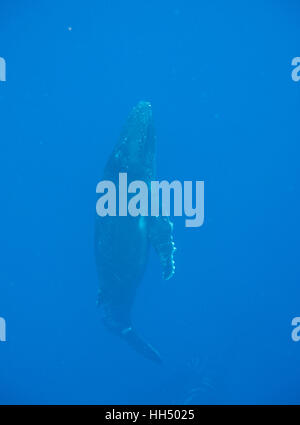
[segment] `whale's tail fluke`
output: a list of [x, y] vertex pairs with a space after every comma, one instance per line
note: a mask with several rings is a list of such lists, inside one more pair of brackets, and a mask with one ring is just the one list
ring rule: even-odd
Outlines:
[[128, 327], [128, 328], [123, 329], [121, 333], [121, 337], [136, 351], [145, 357], [157, 363], [161, 364], [162, 360], [160, 355], [157, 350], [148, 343], [138, 336], [138, 334], [134, 331], [132, 327]]
[[[98, 301], [98, 305], [101, 306], [102, 320], [107, 329], [127, 342], [127, 344], [144, 357], [149, 359], [157, 363], [161, 364], [162, 360], [160, 355], [154, 347], [140, 337], [132, 327], [130, 316], [130, 310], [126, 302], [122, 305], [118, 303], [113, 309], [110, 303], [105, 303], [100, 292]], [[124, 309], [124, 304], [127, 306]]]

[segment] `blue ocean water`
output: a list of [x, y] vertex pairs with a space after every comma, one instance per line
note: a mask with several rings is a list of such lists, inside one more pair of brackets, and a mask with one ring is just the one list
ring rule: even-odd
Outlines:
[[[0, 342], [0, 404], [296, 404], [300, 403], [299, 366], [300, 343], [291, 340], [292, 318], [300, 316], [299, 257], [300, 224], [299, 114], [300, 85], [291, 79], [291, 59], [299, 55], [299, 3], [291, 0], [238, 1], [152, 0], [20, 1], [0, 2], [0, 56], [6, 60], [6, 82], [0, 82], [1, 242], [0, 292], [0, 316], [6, 320], [7, 342]], [[185, 228], [183, 218], [174, 218], [174, 237], [177, 247], [175, 276], [167, 282], [162, 280], [159, 262], [153, 251], [134, 306], [133, 319], [138, 332], [160, 350], [165, 363], [159, 366], [145, 359], [104, 328], [96, 304], [98, 284], [94, 254], [95, 189], [109, 155], [130, 110], [141, 99], [152, 103], [157, 137], [157, 164], [159, 180], [205, 180], [205, 223], [200, 229]]]

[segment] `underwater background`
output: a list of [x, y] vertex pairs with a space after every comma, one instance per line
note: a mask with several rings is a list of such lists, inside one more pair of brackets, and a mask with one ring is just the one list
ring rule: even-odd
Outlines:
[[[292, 319], [300, 315], [300, 274], [299, 263], [300, 217], [299, 116], [300, 85], [291, 79], [291, 59], [300, 55], [299, 28], [300, 5], [293, 0], [211, 1], [183, 0], [100, 0], [6, 1], [0, 0], [0, 56], [6, 59], [6, 81], [0, 82], [1, 263], [0, 272], [0, 316], [6, 320], [7, 342], [0, 342], [0, 404], [300, 404], [300, 344], [291, 340]], [[160, 263], [153, 251], [134, 306], [133, 319], [136, 329], [160, 351], [164, 361], [161, 366], [143, 358], [103, 326], [96, 304], [98, 285], [94, 253], [95, 189], [107, 160], [131, 109], [140, 100], [151, 101], [157, 137], [157, 162], [158, 180], [205, 180], [205, 222], [201, 228], [185, 228], [184, 218], [174, 218], [176, 275], [168, 282], [162, 281]]]

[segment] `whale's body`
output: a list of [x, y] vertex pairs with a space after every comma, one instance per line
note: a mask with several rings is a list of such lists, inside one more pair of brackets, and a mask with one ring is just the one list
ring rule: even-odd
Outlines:
[[[167, 217], [157, 216], [159, 217], [141, 216], [136, 217], [128, 216], [108, 216], [102, 217], [96, 216], [96, 229], [95, 233], [96, 251], [96, 261], [100, 284], [99, 291], [99, 304], [102, 310], [104, 322], [108, 328], [126, 340], [133, 348], [147, 357], [160, 362], [160, 357], [155, 349], [136, 334], [131, 324], [131, 311], [137, 289], [143, 277], [148, 259], [149, 245], [153, 245], [159, 255], [163, 269], [163, 277], [168, 280], [174, 273], [175, 269], [173, 256], [175, 249], [172, 234], [172, 224]], [[103, 180], [113, 181], [118, 189], [119, 173], [127, 173], [128, 184], [135, 180], [141, 180], [145, 182], [150, 190], [150, 183], [155, 177], [155, 139], [151, 105], [146, 102], [140, 102], [132, 111], [123, 130], [122, 134], [111, 155], [104, 170]]]

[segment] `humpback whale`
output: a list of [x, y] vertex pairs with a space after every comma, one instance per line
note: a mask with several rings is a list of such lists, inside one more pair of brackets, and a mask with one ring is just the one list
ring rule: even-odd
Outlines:
[[[113, 332], [121, 337], [134, 349], [147, 358], [161, 363], [161, 358], [158, 352], [147, 342], [142, 339], [135, 331], [132, 325], [131, 312], [135, 297], [136, 291], [142, 280], [147, 263], [150, 244], [154, 247], [159, 257], [162, 268], [163, 279], [170, 279], [175, 271], [174, 255], [175, 247], [173, 240], [173, 225], [167, 216], [111, 216], [107, 215], [103, 217], [96, 215], [95, 232], [95, 240], [96, 262], [100, 285], [98, 303], [101, 308], [104, 324]], [[153, 125], [152, 108], [150, 103], [142, 101], [137, 104], [131, 112], [104, 170], [103, 179], [117, 183], [120, 173], [127, 173], [128, 183], [135, 180], [145, 181], [150, 191], [151, 181], [155, 179], [155, 157], [156, 139]]]

